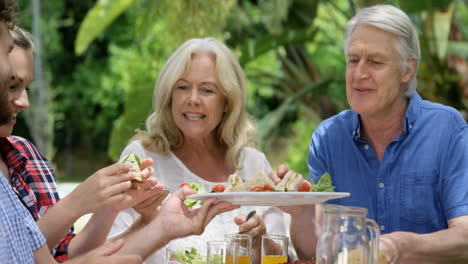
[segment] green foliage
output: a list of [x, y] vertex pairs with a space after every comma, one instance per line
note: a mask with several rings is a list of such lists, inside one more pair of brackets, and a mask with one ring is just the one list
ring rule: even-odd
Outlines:
[[109, 132], [109, 124], [119, 116], [121, 109], [121, 103], [123, 100], [124, 92], [120, 86], [106, 86], [109, 80], [108, 73], [104, 72], [107, 67], [107, 61], [87, 60], [82, 64], [78, 65], [74, 74], [70, 76], [69, 80], [56, 86], [56, 109], [57, 113], [56, 122], [56, 128], [59, 135], [64, 136], [61, 133], [72, 130], [74, 136], [71, 144], [74, 145], [82, 144], [87, 145], [93, 145], [98, 149], [105, 149], [107, 146], [107, 140], [95, 140], [98, 139], [106, 139]]
[[288, 12], [293, 1], [289, 0], [279, 0], [275, 1], [267, 0], [261, 0], [257, 2], [262, 12], [261, 21], [266, 25], [267, 31], [274, 35], [278, 35], [284, 32], [283, 27], [288, 18]]
[[397, 2], [399, 7], [406, 12], [410, 13], [414, 13], [429, 10], [436, 10], [441, 9], [446, 7], [452, 2], [454, 1], [450, 0], [436, 0], [438, 1], [430, 0], [414, 0], [410, 1], [404, 0], [398, 0]]
[[163, 0], [161, 4], [161, 10], [167, 26], [166, 30], [169, 32], [175, 32], [178, 34], [168, 34], [168, 38], [167, 43], [176, 47], [189, 38], [212, 36], [220, 36], [223, 31], [227, 15], [236, 2], [235, 0], [225, 0], [221, 1], [217, 0], [180, 0], [176, 2], [172, 0]]
[[[155, 25], [157, 17], [158, 18], [167, 22], [167, 28], [168, 32], [177, 32], [177, 34], [168, 34], [166, 42], [177, 45], [189, 38], [206, 36], [221, 32], [223, 28], [226, 15], [235, 3], [234, 0], [219, 1], [215, 0], [184, 0], [178, 1], [176, 5], [173, 0], [161, 0], [159, 1], [139, 1], [137, 8], [140, 14], [135, 20], [135, 33], [140, 39], [150, 31], [148, 25]], [[99, 0], [88, 13], [80, 29], [75, 44], [75, 53], [82, 54], [92, 41], [96, 39], [121, 13], [129, 9], [136, 0], [118, 0], [114, 1], [106, 0]]]
[[240, 62], [242, 66], [249, 62], [253, 60], [267, 52], [274, 50], [287, 44], [298, 44], [313, 40], [317, 31], [307, 29], [305, 30], [301, 30], [293, 31], [295, 30], [285, 31], [278, 35], [266, 34], [255, 39], [248, 39], [242, 44], [241, 48], [241, 53]]
[[[120, 84], [126, 92], [126, 97], [123, 114], [114, 122], [110, 140], [108, 153], [114, 160], [118, 159], [121, 152], [133, 135], [136, 128], [143, 129], [146, 118], [151, 113], [152, 105], [152, 99], [155, 81], [158, 73], [164, 61], [168, 56], [168, 52], [164, 46], [158, 46], [154, 45], [149, 41], [143, 41], [139, 49], [127, 49], [123, 47], [114, 47], [111, 49], [112, 73], [117, 76], [122, 76]], [[129, 69], [128, 65], [133, 65]]]
[[[280, 163], [284, 162], [292, 169], [300, 173], [305, 177], [308, 175], [307, 158], [309, 150], [309, 146], [311, 138], [311, 136], [320, 120], [312, 113], [310, 111], [304, 110], [301, 114], [299, 119], [292, 125], [292, 129], [291, 133], [289, 137], [290, 141], [289, 146], [286, 151], [284, 157]], [[268, 153], [269, 157], [275, 153]]]
[[99, 0], [94, 7], [90, 9], [83, 22], [77, 35], [75, 46], [75, 53], [80, 56], [86, 49], [93, 40], [97, 37], [124, 11], [129, 8], [130, 4], [131, 6], [135, 0]]
[[451, 41], [453, 42], [449, 42], [447, 48], [447, 53], [448, 53], [460, 56], [461, 57], [468, 58], [468, 41], [463, 41], [465, 42], [459, 41]]
[[456, 2], [455, 13], [455, 18], [454, 23], [461, 34], [462, 38], [466, 40], [468, 40], [468, 6], [466, 2], [467, 1], [458, 1]]
[[295, 94], [284, 101], [281, 106], [277, 107], [277, 108], [266, 115], [260, 120], [258, 124], [259, 128], [258, 129], [257, 136], [258, 140], [262, 143], [266, 141], [270, 136], [274, 130], [278, 128], [280, 124], [288, 110], [293, 104], [297, 104], [298, 100], [304, 97], [305, 94], [310, 93], [310, 91], [319, 89], [322, 87], [326, 87], [330, 82], [330, 80], [326, 79], [316, 83], [307, 85]]

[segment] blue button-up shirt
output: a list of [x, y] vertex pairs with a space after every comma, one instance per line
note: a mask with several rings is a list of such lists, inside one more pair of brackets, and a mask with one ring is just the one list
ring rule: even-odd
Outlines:
[[30, 214], [13, 191], [10, 185], [3, 174], [0, 171], [0, 263], [10, 264], [17, 263], [27, 264], [28, 263], [34, 263], [34, 252], [45, 244], [45, 239], [34, 220]]
[[368, 216], [379, 223], [382, 234], [397, 231], [407, 231], [421, 233], [428, 233], [447, 228], [447, 220], [459, 216], [468, 215], [468, 127], [466, 122], [455, 109], [420, 99], [419, 94], [413, 93], [405, 116], [403, 132], [388, 145], [380, 163], [372, 146], [361, 137], [359, 114], [351, 110], [346, 110], [322, 122], [317, 128], [312, 137], [308, 159], [309, 177], [316, 179], [325, 172], [329, 172], [337, 192], [350, 192], [352, 196], [331, 201], [333, 203], [349, 206], [364, 207], [368, 209]]

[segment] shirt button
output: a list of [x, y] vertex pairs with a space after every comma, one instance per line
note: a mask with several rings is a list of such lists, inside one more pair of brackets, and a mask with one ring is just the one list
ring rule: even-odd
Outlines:
[[384, 225], [380, 225], [380, 230], [383, 231], [385, 230], [385, 226]]
[[410, 123], [409, 128], [412, 129], [412, 125]]
[[369, 145], [367, 144], [365, 145], [364, 146], [365, 150], [368, 150], [369, 149]]
[[380, 189], [385, 188], [385, 184], [381, 182], [380, 184], [379, 182], [379, 188], [382, 188]]

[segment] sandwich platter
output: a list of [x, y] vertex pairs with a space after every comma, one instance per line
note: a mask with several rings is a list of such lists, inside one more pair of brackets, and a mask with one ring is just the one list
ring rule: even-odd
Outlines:
[[259, 172], [247, 180], [243, 180], [238, 174], [233, 174], [229, 176], [225, 190], [223, 187], [220, 192], [216, 189], [209, 193], [200, 193], [188, 196], [189, 199], [203, 201], [212, 198], [216, 198], [217, 202], [222, 201], [226, 201], [236, 205], [269, 206], [277, 206], [298, 205], [317, 204], [325, 202], [329, 200], [350, 196], [349, 192], [334, 192], [329, 173], [324, 173], [321, 177], [318, 183], [313, 186], [298, 173], [290, 170], [277, 185], [271, 179], [262, 173]]
[[219, 193], [201, 193], [188, 196], [187, 198], [191, 199], [204, 201], [210, 198], [216, 198], [217, 202], [222, 201], [226, 201], [235, 205], [264, 206], [276, 206], [297, 205], [318, 204], [333, 199], [341, 198], [350, 196], [350, 193], [346, 192], [221, 192]]

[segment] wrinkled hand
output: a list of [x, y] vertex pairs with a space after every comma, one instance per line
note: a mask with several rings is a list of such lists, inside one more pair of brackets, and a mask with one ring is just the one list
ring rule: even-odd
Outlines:
[[262, 217], [258, 215], [255, 215], [255, 216], [251, 218], [246, 222], [245, 223], [246, 216], [236, 216], [234, 219], [235, 225], [236, 223], [239, 227], [239, 233], [248, 234], [252, 236], [252, 248], [255, 250], [260, 249], [261, 245], [262, 236], [267, 233], [266, 232], [266, 227], [265, 225]]
[[139, 190], [130, 189], [131, 185], [131, 181], [136, 176], [130, 170], [128, 165], [121, 163], [114, 164], [99, 170], [78, 186], [71, 192], [67, 198], [71, 200], [76, 205], [72, 208], [78, 208], [81, 210], [80, 215], [91, 213], [104, 208], [111, 208], [115, 211], [119, 211], [126, 208], [131, 207], [160, 191], [163, 186], [157, 186], [153, 188], [157, 181], [154, 177], [149, 178], [153, 172], [152, 168], [148, 166], [152, 164], [152, 159], [144, 159], [142, 162], [142, 177], [148, 181], [141, 185]]
[[394, 233], [391, 234], [381, 235], [379, 244], [381, 255], [382, 251], [386, 257], [386, 262], [387, 264], [391, 264], [398, 263], [400, 257], [399, 248], [394, 238], [392, 238], [392, 234], [396, 234]]
[[160, 209], [153, 223], [164, 226], [167, 231], [167, 236], [172, 239], [193, 235], [198, 235], [202, 234], [206, 226], [215, 216], [224, 212], [239, 208], [239, 206], [235, 206], [227, 202], [221, 202], [214, 204], [216, 198], [209, 199], [203, 203], [202, 207], [195, 209], [189, 209], [183, 202], [188, 195], [197, 193], [196, 191], [186, 186], [184, 186], [172, 194], [164, 203]]
[[140, 256], [136, 255], [123, 255], [113, 256], [114, 252], [115, 253], [123, 246], [124, 242], [123, 240], [115, 240], [117, 241], [110, 242], [103, 245], [96, 249], [81, 257], [75, 258], [71, 260], [66, 262], [72, 264], [139, 264], [143, 262]]
[[152, 196], [141, 202], [133, 207], [133, 209], [139, 213], [143, 218], [143, 220], [147, 223], [151, 221], [155, 218], [160, 207], [165, 198], [169, 195], [169, 193], [165, 191], [159, 191]]

